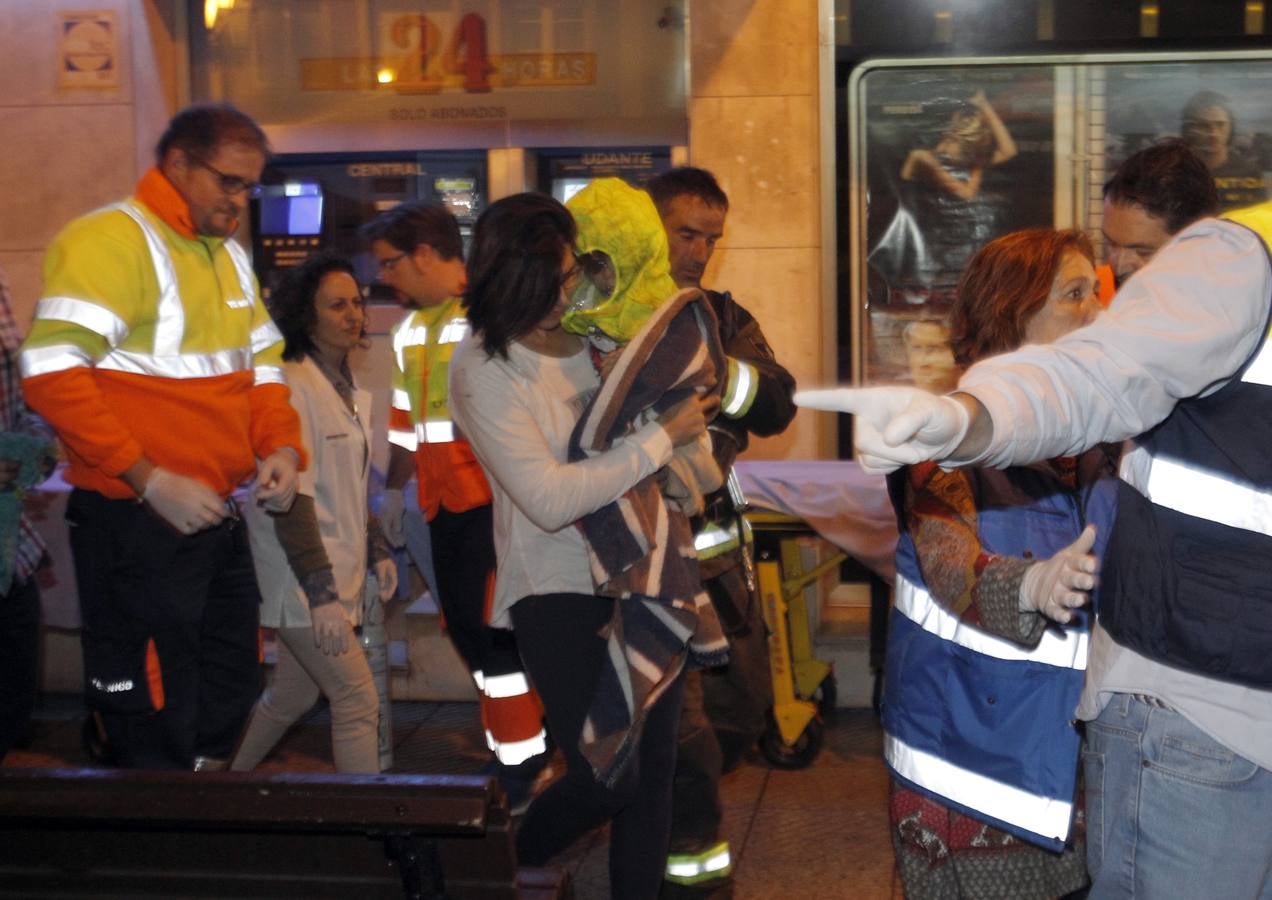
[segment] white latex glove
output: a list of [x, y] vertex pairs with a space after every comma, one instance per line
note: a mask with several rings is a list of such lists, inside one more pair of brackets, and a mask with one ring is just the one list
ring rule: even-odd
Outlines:
[[373, 570], [375, 574], [378, 586], [378, 594], [380, 601], [385, 602], [393, 597], [397, 589], [398, 575], [396, 561], [390, 556], [373, 564]]
[[401, 489], [386, 489], [383, 493], [379, 516], [382, 528], [386, 538], [390, 545], [395, 548], [402, 548], [405, 544], [405, 540], [403, 523], [404, 509], [404, 497]]
[[793, 397], [796, 405], [806, 408], [854, 414], [854, 443], [862, 469], [870, 472], [886, 473], [906, 465], [929, 460], [941, 460], [951, 455], [965, 437], [970, 425], [970, 416], [962, 404], [948, 396], [934, 394], [918, 388], [892, 386], [888, 387], [848, 388], [797, 391]]
[[324, 654], [338, 656], [344, 653], [348, 648], [347, 635], [351, 633], [341, 602], [329, 602], [310, 610], [315, 646], [321, 649]]
[[219, 524], [229, 513], [223, 499], [211, 488], [198, 480], [186, 477], [162, 468], [155, 468], [150, 474], [141, 497], [153, 510], [182, 534], [189, 535]]
[[285, 512], [291, 507], [296, 495], [298, 484], [298, 459], [294, 451], [287, 448], [280, 448], [261, 461], [258, 467], [255, 494], [256, 502], [271, 512]]
[[1095, 587], [1099, 561], [1090, 551], [1095, 543], [1096, 527], [1089, 524], [1074, 542], [1048, 559], [1035, 563], [1026, 570], [1019, 592], [1019, 608], [1023, 611], [1036, 611], [1050, 619], [1063, 624], [1070, 622], [1073, 616], [1070, 610], [1085, 605], [1089, 600], [1089, 591]]

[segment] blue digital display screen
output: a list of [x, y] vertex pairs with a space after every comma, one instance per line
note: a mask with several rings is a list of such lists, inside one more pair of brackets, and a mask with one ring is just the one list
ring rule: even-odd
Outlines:
[[320, 186], [315, 183], [293, 183], [282, 186], [272, 186], [260, 200], [260, 230], [263, 235], [305, 236], [321, 234], [323, 199]]

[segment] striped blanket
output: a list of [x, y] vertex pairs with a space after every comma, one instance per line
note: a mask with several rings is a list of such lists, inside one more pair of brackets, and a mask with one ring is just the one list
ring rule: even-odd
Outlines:
[[[715, 611], [701, 585], [690, 524], [682, 501], [670, 503], [664, 495], [668, 469], [644, 479], [619, 499], [578, 522], [588, 546], [597, 594], [615, 598], [615, 611], [606, 631], [607, 661], [597, 681], [579, 744], [600, 781], [612, 786], [634, 755], [646, 712], [679, 675], [687, 660], [699, 666], [722, 665], [727, 659], [727, 645]], [[726, 365], [713, 312], [701, 291], [682, 291], [658, 309], [624, 350], [574, 430], [569, 448], [572, 461], [603, 451], [614, 441], [695, 392], [719, 391]], [[711, 456], [709, 440], [691, 448], [675, 467], [679, 479], [700, 482], [677, 485], [676, 494], [710, 492], [723, 481]]]

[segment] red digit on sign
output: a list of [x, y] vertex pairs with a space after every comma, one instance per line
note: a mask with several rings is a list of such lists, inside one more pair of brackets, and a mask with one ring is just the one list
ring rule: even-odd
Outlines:
[[477, 13], [467, 13], [461, 20], [452, 41], [451, 58], [456, 59], [461, 46], [465, 50], [462, 70], [464, 75], [464, 90], [468, 92], [489, 92], [491, 88], [488, 75], [495, 70], [488, 57], [486, 39], [486, 24], [483, 17]]

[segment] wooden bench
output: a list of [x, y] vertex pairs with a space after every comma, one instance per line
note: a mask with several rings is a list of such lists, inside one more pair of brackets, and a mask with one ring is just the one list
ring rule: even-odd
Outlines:
[[569, 880], [559, 872], [517, 868], [507, 799], [492, 778], [472, 776], [283, 774], [0, 768], [0, 896], [182, 897], [503, 898], [569, 898]]

